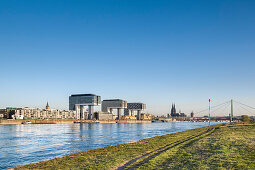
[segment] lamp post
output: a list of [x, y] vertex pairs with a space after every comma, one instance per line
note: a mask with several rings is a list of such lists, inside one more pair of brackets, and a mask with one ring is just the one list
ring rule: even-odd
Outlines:
[[209, 128], [210, 126], [210, 105], [211, 99], [209, 99]]

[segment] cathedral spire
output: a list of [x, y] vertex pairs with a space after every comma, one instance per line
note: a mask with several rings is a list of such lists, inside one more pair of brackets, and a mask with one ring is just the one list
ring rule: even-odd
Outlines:
[[46, 109], [46, 110], [50, 110], [50, 107], [47, 100]]

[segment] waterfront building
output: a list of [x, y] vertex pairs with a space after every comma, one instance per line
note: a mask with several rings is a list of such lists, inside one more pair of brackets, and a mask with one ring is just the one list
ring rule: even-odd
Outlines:
[[6, 109], [0, 109], [0, 118], [5, 119], [12, 119], [14, 114], [15, 114], [15, 110], [19, 108], [10, 107], [6, 107]]
[[15, 114], [11, 117], [14, 119], [76, 119], [76, 113], [75, 111], [57, 110], [50, 110], [35, 108], [31, 108], [25, 107], [23, 108], [19, 108], [15, 109]]
[[154, 115], [148, 114], [141, 114], [141, 120], [152, 120], [153, 116]]
[[120, 99], [113, 99], [109, 100], [103, 100], [102, 103], [102, 112], [109, 112], [107, 113], [113, 114], [113, 109], [117, 109], [117, 120], [120, 120], [121, 118], [121, 110], [127, 108], [127, 101]]
[[128, 115], [133, 116], [134, 116], [134, 111], [138, 112], [137, 113], [137, 120], [141, 120], [141, 111], [145, 110], [146, 108], [146, 104], [142, 103], [127, 103], [127, 107], [128, 108], [124, 109], [124, 114], [130, 116]]
[[7, 118], [7, 113], [6, 109], [0, 109], [0, 119]]
[[12, 118], [15, 113], [15, 110], [19, 108], [11, 107], [6, 107], [5, 112], [5, 118], [10, 119]]
[[[5, 109], [0, 109], [0, 118], [11, 119], [73, 119], [96, 120], [116, 120], [127, 119], [131, 120], [135, 119], [140, 120], [152, 120], [152, 115], [140, 113], [146, 108], [146, 105], [142, 103], [127, 103], [127, 101], [120, 99], [102, 100], [102, 111], [94, 112], [94, 106], [97, 106], [101, 104], [101, 97], [94, 94], [75, 94], [70, 96], [69, 97], [69, 111], [61, 110], [51, 109], [47, 101], [45, 109], [33, 108], [26, 107], [22, 108], [11, 108], [9, 107]], [[113, 114], [113, 109], [117, 109], [117, 116]], [[122, 109], [124, 109], [124, 118], [121, 113]], [[88, 106], [88, 110], [84, 110], [84, 106]], [[137, 113], [135, 117], [134, 113], [135, 110]]]
[[122, 118], [120, 119], [125, 120], [137, 120], [137, 117], [135, 116], [124, 115], [120, 117]]
[[115, 116], [114, 118], [113, 114], [106, 112], [95, 112], [93, 117], [94, 117], [95, 120], [115, 120]]
[[[76, 119], [86, 119], [91, 120], [93, 119], [94, 111], [94, 106], [97, 106], [101, 104], [101, 97], [94, 94], [75, 94], [70, 96], [69, 97], [69, 110], [71, 110], [76, 111], [77, 115], [76, 114]], [[84, 110], [84, 106], [88, 106], [88, 114], [85, 114]]]

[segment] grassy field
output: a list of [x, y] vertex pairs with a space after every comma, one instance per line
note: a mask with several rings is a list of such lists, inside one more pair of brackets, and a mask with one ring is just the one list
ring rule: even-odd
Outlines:
[[130, 143], [112, 146], [88, 151], [50, 160], [14, 168], [17, 169], [255, 169], [255, 124], [226, 124], [224, 125], [216, 125], [209, 128], [205, 127], [186, 131], [167, 135], [159, 136]]

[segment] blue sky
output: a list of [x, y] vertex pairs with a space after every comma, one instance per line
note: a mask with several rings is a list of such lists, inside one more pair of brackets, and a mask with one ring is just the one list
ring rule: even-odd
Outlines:
[[66, 0], [16, 0], [0, 0], [0, 71], [1, 75], [0, 86], [0, 109], [9, 106], [17, 106], [44, 107], [48, 100], [52, 108], [68, 109], [68, 95], [78, 93], [93, 93], [101, 95], [103, 99], [121, 98], [131, 102], [143, 102], [147, 104], [147, 112], [161, 114], [169, 112], [171, 103], [175, 101], [177, 108], [187, 113], [206, 107], [210, 96], [215, 105], [232, 98], [255, 107], [255, 82], [254, 78], [255, 72], [254, 64], [255, 60], [255, 0], [198, 0], [194, 1], [186, 0], [163, 0], [159, 1], [141, 0], [90, 1]]

